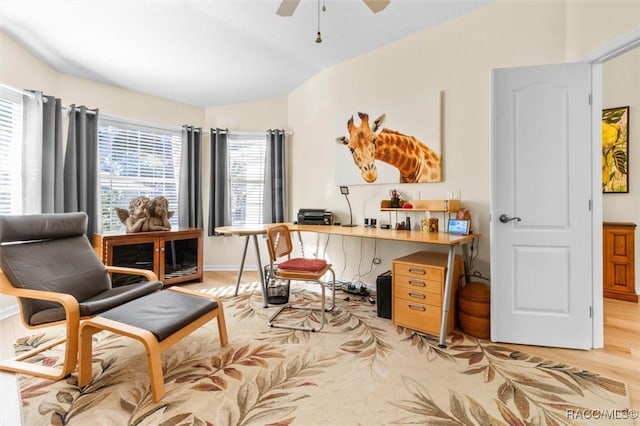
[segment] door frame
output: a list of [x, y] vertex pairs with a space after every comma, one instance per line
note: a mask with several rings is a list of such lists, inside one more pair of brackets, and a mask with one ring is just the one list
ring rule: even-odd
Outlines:
[[604, 347], [604, 334], [603, 295], [602, 228], [603, 208], [601, 178], [601, 138], [597, 135], [601, 135], [602, 105], [602, 64], [637, 47], [640, 47], [640, 28], [612, 41], [603, 47], [587, 54], [581, 61], [590, 63], [592, 70], [592, 185], [592, 274], [593, 278], [592, 283], [593, 329], [592, 348], [600, 348]]

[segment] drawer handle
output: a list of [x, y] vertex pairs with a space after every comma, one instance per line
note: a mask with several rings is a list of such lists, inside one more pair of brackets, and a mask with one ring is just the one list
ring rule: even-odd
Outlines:
[[426, 274], [426, 272], [424, 269], [420, 268], [415, 268], [409, 267], [408, 270], [408, 272], [422, 275]]
[[424, 312], [426, 310], [424, 306], [420, 305], [410, 304], [407, 306], [411, 309], [419, 311], [423, 311]]
[[410, 280], [407, 282], [411, 285], [422, 287], [425, 287], [425, 283], [424, 281], [416, 280]]
[[426, 295], [422, 293], [412, 292], [411, 291], [407, 294], [411, 297], [419, 298], [421, 299], [425, 299]]

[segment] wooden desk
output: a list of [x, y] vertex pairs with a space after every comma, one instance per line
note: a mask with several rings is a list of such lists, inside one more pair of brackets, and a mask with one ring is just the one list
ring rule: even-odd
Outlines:
[[[385, 240], [412, 242], [448, 246], [447, 271], [445, 282], [445, 291], [443, 297], [443, 303], [441, 327], [439, 339], [439, 347], [446, 347], [446, 333], [449, 307], [453, 285], [453, 272], [456, 246], [461, 246], [464, 262], [465, 275], [469, 272], [469, 265], [468, 246], [474, 239], [479, 238], [479, 234], [469, 235], [456, 235], [444, 233], [425, 233], [418, 231], [395, 230], [376, 228], [366, 228], [362, 226], [350, 227], [319, 225], [301, 225], [287, 224], [292, 231], [303, 232], [308, 232], [364, 238], [371, 238]], [[266, 291], [257, 242], [257, 235], [266, 234], [266, 229], [276, 224], [263, 224], [265, 225], [242, 226], [236, 227], [231, 226], [215, 228], [216, 232], [225, 234], [242, 235], [247, 237], [245, 244], [243, 256], [236, 286], [236, 295], [244, 264], [249, 238], [253, 237], [259, 264], [260, 276], [263, 283], [263, 295], [266, 308]]]
[[268, 307], [266, 289], [266, 285], [260, 253], [257, 238], [257, 236], [266, 234], [266, 230], [268, 227], [274, 225], [238, 225], [236, 226], [230, 226], [216, 227], [215, 232], [222, 234], [245, 236], [245, 242], [240, 266], [236, 282], [234, 296], [237, 296], [246, 258], [247, 249], [250, 239], [253, 239], [255, 251], [257, 259], [259, 275], [262, 286], [263, 299], [264, 307]]

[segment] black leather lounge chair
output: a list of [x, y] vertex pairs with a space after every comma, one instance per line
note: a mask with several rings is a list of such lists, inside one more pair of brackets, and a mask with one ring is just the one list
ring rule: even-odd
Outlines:
[[[0, 216], [0, 293], [17, 296], [23, 324], [28, 328], [37, 328], [66, 323], [66, 332], [64, 337], [13, 359], [0, 361], [0, 369], [57, 380], [67, 376], [75, 369], [78, 358], [79, 328], [81, 320], [89, 318], [123, 304], [162, 289], [162, 284], [152, 271], [103, 265], [85, 235], [87, 227], [87, 214], [81, 212], [71, 213], [13, 216]], [[64, 359], [60, 369], [29, 363], [24, 360], [61, 343], [66, 343]], [[113, 288], [110, 276], [113, 272], [144, 276], [147, 281]]]

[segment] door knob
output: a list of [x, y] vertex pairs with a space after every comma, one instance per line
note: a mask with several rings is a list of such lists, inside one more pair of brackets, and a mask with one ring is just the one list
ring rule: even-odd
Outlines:
[[510, 217], [505, 214], [501, 214], [499, 217], [499, 221], [502, 223], [506, 223], [516, 220], [514, 221], [520, 222], [522, 218], [518, 217]]

